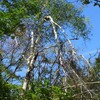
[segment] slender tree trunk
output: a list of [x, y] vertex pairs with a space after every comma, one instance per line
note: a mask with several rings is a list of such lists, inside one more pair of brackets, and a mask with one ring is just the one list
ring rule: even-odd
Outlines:
[[36, 49], [34, 45], [34, 34], [32, 30], [31, 32], [31, 41], [30, 52], [29, 57], [25, 60], [27, 61], [28, 69], [24, 80], [22, 88], [25, 90], [27, 90], [29, 87], [29, 83], [32, 76], [32, 72], [34, 68], [36, 59], [37, 59], [38, 53], [35, 51]]
[[34, 68], [34, 64], [38, 56], [38, 54], [37, 54], [33, 57], [32, 57], [31, 61], [32, 59], [32, 63], [29, 64], [32, 65], [28, 67], [28, 71], [27, 72], [23, 83], [23, 87], [21, 87], [25, 90], [29, 89], [28, 88], [29, 83], [32, 76], [32, 72]]
[[31, 78], [31, 71], [29, 71], [31, 70], [27, 71], [23, 84], [23, 87], [21, 87], [25, 90], [29, 89], [28, 88], [29, 83]]

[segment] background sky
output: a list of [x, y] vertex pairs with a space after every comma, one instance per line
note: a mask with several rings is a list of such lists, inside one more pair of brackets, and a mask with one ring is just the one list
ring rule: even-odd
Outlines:
[[90, 50], [90, 52], [95, 51], [95, 50], [100, 48], [100, 8], [97, 6], [94, 7], [91, 3], [91, 5], [88, 5], [84, 10], [84, 14], [88, 17], [89, 17], [91, 24], [93, 27], [91, 31], [91, 33], [94, 35], [90, 37], [92, 39], [88, 42], [87, 43], [87, 49], [88, 53]]
[[81, 41], [76, 41], [75, 44], [77, 50], [78, 48], [78, 51], [86, 57], [89, 57], [89, 53], [90, 54], [94, 55], [97, 51], [98, 50], [99, 52], [100, 46], [100, 8], [97, 6], [94, 7], [93, 4], [89, 4], [87, 7], [85, 4], [85, 8], [83, 10], [83, 15], [84, 15], [89, 18], [90, 22], [91, 26], [92, 24], [91, 34], [92, 34], [89, 38], [91, 39], [84, 42], [80, 40]]

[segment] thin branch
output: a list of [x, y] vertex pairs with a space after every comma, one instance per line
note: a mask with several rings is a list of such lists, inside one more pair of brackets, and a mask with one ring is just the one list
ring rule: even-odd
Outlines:
[[[95, 84], [100, 84], [100, 81], [95, 81], [97, 82], [87, 82], [83, 83], [86, 85]], [[71, 85], [73, 86], [68, 86], [68, 88], [73, 88], [77, 86], [75, 85]], [[81, 83], [79, 84], [76, 85], [79, 86], [84, 85]]]

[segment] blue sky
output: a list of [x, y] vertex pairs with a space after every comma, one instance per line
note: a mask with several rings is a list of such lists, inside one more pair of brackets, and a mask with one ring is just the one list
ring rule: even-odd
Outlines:
[[76, 44], [76, 48], [78, 48], [79, 52], [83, 54], [84, 56], [88, 57], [89, 54], [93, 54], [96, 53], [97, 49], [99, 49], [100, 47], [100, 42], [99, 44], [100, 40], [100, 8], [97, 6], [94, 7], [93, 4], [89, 4], [87, 7], [85, 4], [85, 8], [83, 10], [83, 14], [87, 17], [89, 18], [90, 22], [90, 23], [92, 26], [91, 32], [92, 36], [90, 36], [90, 40], [85, 41], [87, 42], [80, 41], [76, 42], [75, 46]]
[[91, 33], [94, 35], [90, 37], [91, 39], [88, 43], [87, 41], [87, 46], [90, 51], [93, 50], [100, 48], [100, 42], [99, 44], [100, 40], [100, 8], [97, 6], [94, 7], [91, 3], [91, 5], [88, 5], [84, 10], [84, 14], [88, 17], [89, 17], [91, 24], [93, 27]]

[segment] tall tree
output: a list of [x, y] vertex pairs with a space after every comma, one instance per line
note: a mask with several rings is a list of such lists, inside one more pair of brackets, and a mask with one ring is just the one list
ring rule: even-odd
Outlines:
[[[47, 0], [27, 0], [3, 0], [2, 2], [1, 0], [0, 17], [0, 22], [1, 28], [0, 26], [1, 35], [3, 36], [0, 42], [1, 42], [0, 49], [1, 47], [3, 58], [2, 63], [5, 67], [5, 74], [2, 74], [5, 76], [5, 80], [9, 82], [17, 82], [17, 79], [22, 85], [23, 90], [28, 90], [33, 87], [31, 87], [31, 81], [35, 80], [41, 81], [43, 85], [47, 80], [49, 84], [55, 85], [59, 85], [60, 83], [61, 87], [63, 87], [66, 92], [68, 87], [70, 85], [72, 85], [81, 84], [91, 97], [91, 93], [88, 89], [84, 82], [79, 76], [77, 70], [78, 67], [83, 66], [84, 63], [79, 63], [82, 58], [84, 61], [84, 57], [77, 54], [77, 53], [71, 42], [71, 41], [72, 40], [77, 39], [81, 37], [85, 39], [87, 38], [90, 31], [90, 27], [88, 27], [87, 23], [84, 16], [82, 14], [82, 10], [81, 8], [77, 8], [72, 4], [64, 0], [53, 0], [55, 1]], [[71, 83], [69, 82], [70, 78], [73, 82]], [[67, 35], [73, 39], [70, 40]], [[67, 28], [64, 32], [63, 28]], [[69, 30], [69, 34], [65, 33]], [[88, 64], [87, 60], [84, 64]], [[25, 69], [27, 69], [27, 72], [25, 72]], [[23, 78], [23, 83], [19, 81], [22, 81]]]

